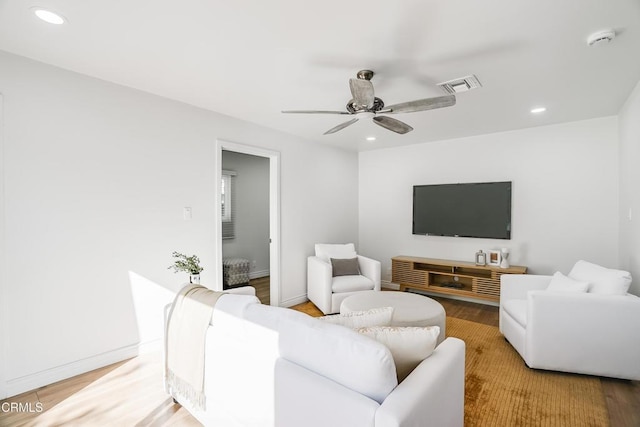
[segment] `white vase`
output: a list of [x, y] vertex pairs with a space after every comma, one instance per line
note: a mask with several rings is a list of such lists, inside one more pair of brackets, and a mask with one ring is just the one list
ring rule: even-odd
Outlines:
[[501, 253], [501, 260], [500, 267], [505, 269], [510, 267], [509, 261], [508, 260], [510, 253], [508, 249], [509, 248], [502, 248]]
[[200, 275], [199, 273], [197, 274], [190, 274], [190, 283], [193, 284], [200, 284]]

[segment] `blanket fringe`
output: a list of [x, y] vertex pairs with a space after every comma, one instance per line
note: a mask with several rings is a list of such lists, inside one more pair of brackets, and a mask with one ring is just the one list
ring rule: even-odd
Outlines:
[[176, 397], [180, 397], [183, 398], [191, 404], [194, 408], [202, 411], [206, 410], [206, 395], [201, 391], [195, 390], [189, 383], [175, 374], [172, 370], [168, 369], [167, 376], [166, 375], [168, 389], [169, 393]]

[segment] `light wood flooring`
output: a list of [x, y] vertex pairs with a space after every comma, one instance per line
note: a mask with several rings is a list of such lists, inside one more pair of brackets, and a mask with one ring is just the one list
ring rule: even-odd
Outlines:
[[[200, 425], [188, 412], [175, 403], [164, 392], [162, 384], [162, 363], [160, 353], [146, 354], [41, 388], [0, 402], [0, 408], [7, 408], [6, 403], [30, 404], [35, 411], [37, 401], [43, 405], [43, 412], [15, 412], [0, 410], [0, 426], [12, 427], [25, 426], [134, 426], [138, 427], [165, 426], [196, 426]], [[640, 427], [640, 382], [634, 382], [601, 378], [612, 427]], [[435, 298], [444, 306], [448, 316], [482, 323], [494, 326], [498, 326], [498, 308], [491, 306], [442, 298]], [[312, 303], [308, 302], [292, 307], [313, 316], [322, 316], [321, 312]], [[261, 280], [262, 288], [265, 281]]]
[[[124, 427], [173, 426], [200, 426], [201, 424], [179, 405], [173, 403], [172, 398], [164, 392], [162, 377], [162, 358], [160, 353], [149, 353], [40, 388], [8, 399], [0, 403], [0, 426], [7, 427], [30, 426], [77, 426], [81, 427], [114, 426]], [[27, 412], [8, 411], [2, 410], [4, 402], [31, 405]], [[42, 403], [43, 412], [37, 413], [36, 402]]]

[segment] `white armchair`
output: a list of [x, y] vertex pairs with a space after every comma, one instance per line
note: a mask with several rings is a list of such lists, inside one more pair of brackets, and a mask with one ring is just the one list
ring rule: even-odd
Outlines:
[[[353, 243], [348, 244], [315, 244], [315, 256], [308, 257], [307, 266], [307, 296], [324, 314], [338, 313], [342, 302], [345, 298], [358, 292], [371, 290], [380, 291], [381, 287], [381, 266], [380, 262], [357, 254]], [[334, 270], [331, 260], [343, 260], [342, 264], [348, 264], [350, 260], [357, 259], [357, 271], [349, 271], [349, 264], [339, 272]]]
[[[617, 288], [617, 294], [603, 291], [603, 281], [597, 279], [588, 284], [583, 277], [578, 280], [573, 272], [589, 264], [591, 269], [594, 265], [579, 261], [567, 278], [559, 273], [553, 276], [529, 275], [502, 275], [500, 298], [500, 331], [531, 368], [577, 373], [634, 380], [640, 380], [640, 297], [625, 293], [631, 280], [629, 274], [626, 289]], [[608, 270], [615, 273], [621, 270]]]

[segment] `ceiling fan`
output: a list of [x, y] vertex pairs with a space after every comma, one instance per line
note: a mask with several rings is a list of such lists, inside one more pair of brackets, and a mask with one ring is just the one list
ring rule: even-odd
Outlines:
[[371, 118], [377, 125], [399, 134], [404, 134], [414, 130], [411, 126], [397, 119], [379, 114], [391, 114], [408, 113], [452, 106], [456, 103], [455, 95], [449, 95], [423, 99], [400, 103], [385, 107], [384, 102], [374, 94], [374, 89], [371, 80], [375, 72], [369, 70], [362, 70], [357, 73], [357, 78], [350, 78], [349, 83], [352, 99], [347, 103], [345, 111], [301, 110], [285, 110], [281, 113], [310, 114], [326, 114], [351, 115], [355, 117], [326, 131], [324, 135], [335, 133], [351, 125], [362, 118]]

